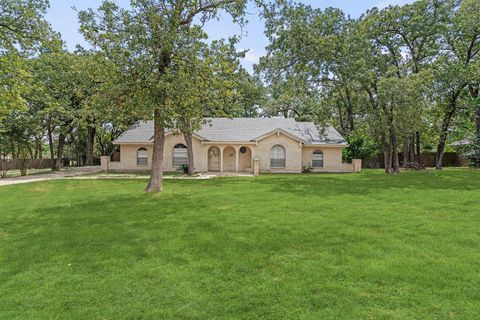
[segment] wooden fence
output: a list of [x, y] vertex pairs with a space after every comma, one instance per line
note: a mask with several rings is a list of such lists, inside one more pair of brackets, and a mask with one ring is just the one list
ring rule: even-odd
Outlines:
[[[455, 152], [445, 152], [443, 158], [443, 167], [459, 167], [468, 166], [468, 161], [457, 153]], [[379, 155], [378, 157], [374, 157], [368, 158], [363, 160], [363, 168], [384, 168], [384, 162], [383, 155]], [[425, 153], [421, 153], [420, 158], [420, 162], [424, 165], [428, 167], [435, 167], [436, 161], [436, 152], [427, 152]], [[403, 165], [403, 154], [399, 152], [400, 165]]]
[[18, 170], [27, 169], [37, 169], [52, 168], [52, 159], [16, 159], [12, 160], [10, 159], [8, 160], [0, 160], [0, 171]]

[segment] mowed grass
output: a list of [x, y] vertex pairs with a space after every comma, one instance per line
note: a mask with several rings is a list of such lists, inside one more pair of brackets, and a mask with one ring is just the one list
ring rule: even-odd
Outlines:
[[389, 177], [376, 170], [360, 174], [302, 175], [265, 175], [255, 178], [221, 178], [209, 180], [167, 180], [163, 194], [149, 195], [142, 192], [146, 180], [61, 180], [0, 187], [0, 319], [478, 319], [480, 315], [480, 170], [447, 170], [443, 172], [409, 172]]

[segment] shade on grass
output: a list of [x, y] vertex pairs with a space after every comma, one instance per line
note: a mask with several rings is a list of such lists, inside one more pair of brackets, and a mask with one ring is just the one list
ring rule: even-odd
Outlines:
[[0, 319], [370, 319], [474, 319], [480, 315], [480, 171], [451, 170], [442, 172], [411, 172], [389, 177], [374, 170], [361, 174], [327, 175], [266, 175], [255, 178], [221, 178], [210, 180], [167, 180], [163, 194], [151, 195], [142, 193], [145, 180], [64, 180], [0, 187]]

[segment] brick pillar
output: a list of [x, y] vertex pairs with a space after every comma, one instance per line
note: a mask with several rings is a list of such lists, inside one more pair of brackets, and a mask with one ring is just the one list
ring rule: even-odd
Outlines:
[[256, 157], [253, 161], [253, 173], [256, 177], [257, 176], [259, 175], [259, 159], [257, 158]]
[[239, 173], [239, 152], [240, 154], [239, 148], [233, 148], [235, 149], [235, 154], [236, 156], [235, 161], [236, 161], [235, 166], [235, 172]]
[[110, 156], [101, 156], [101, 171], [103, 171], [107, 172], [108, 170], [108, 165], [110, 161]]
[[360, 159], [353, 159], [352, 162], [353, 168], [353, 172], [356, 173], [360, 173], [362, 169], [362, 160]]
[[220, 147], [220, 172], [223, 172], [223, 158], [224, 154], [223, 153], [224, 147]]

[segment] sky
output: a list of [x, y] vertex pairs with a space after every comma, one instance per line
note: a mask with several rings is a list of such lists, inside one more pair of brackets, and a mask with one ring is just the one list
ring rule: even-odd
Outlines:
[[[237, 46], [239, 50], [248, 50], [245, 57], [242, 62], [243, 66], [251, 73], [254, 65], [261, 56], [265, 54], [265, 48], [268, 43], [266, 38], [263, 33], [264, 25], [263, 21], [258, 16], [258, 10], [252, 6], [248, 9], [247, 14], [248, 24], [243, 30], [237, 25], [233, 24], [228, 16], [221, 17], [219, 21], [212, 21], [206, 24], [205, 29], [209, 36], [212, 40], [216, 39], [227, 38], [234, 35], [242, 35], [241, 40]], [[90, 8], [97, 9], [103, 0], [50, 0], [50, 8], [47, 14], [47, 19], [56, 31], [61, 33], [63, 39], [66, 43], [68, 49], [73, 51], [78, 43], [87, 48], [88, 46], [79, 32], [79, 26], [76, 12], [73, 7], [79, 10]], [[336, 7], [339, 8], [352, 17], [358, 17], [367, 10], [374, 7], [382, 8], [392, 4], [397, 4], [401, 5], [413, 2], [413, 0], [301, 0], [296, 1], [308, 4], [316, 8]], [[130, 0], [116, 0], [119, 5], [127, 7]]]

